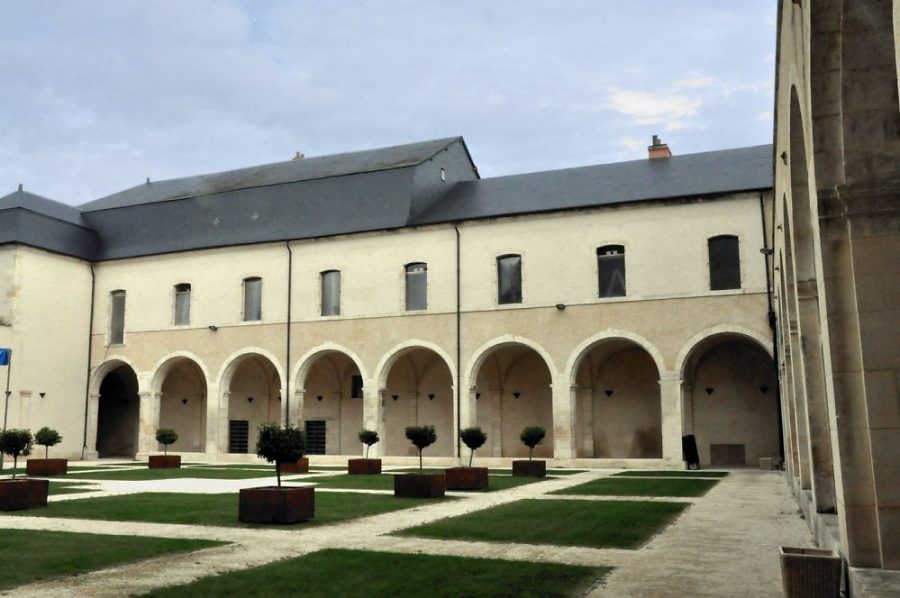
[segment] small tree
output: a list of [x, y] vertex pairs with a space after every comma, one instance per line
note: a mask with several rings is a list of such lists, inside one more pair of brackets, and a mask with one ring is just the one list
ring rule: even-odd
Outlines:
[[177, 441], [178, 436], [174, 429], [166, 428], [161, 428], [157, 430], [155, 438], [160, 443], [164, 445], [164, 455], [167, 455], [167, 447]]
[[422, 450], [436, 441], [436, 435], [434, 426], [427, 425], [425, 426], [411, 426], [405, 428], [405, 435], [412, 443], [418, 449], [420, 466], [420, 474], [423, 469], [422, 460]]
[[377, 432], [372, 430], [364, 429], [358, 433], [359, 440], [366, 445], [365, 454], [365, 458], [368, 459], [368, 455], [369, 449], [372, 445], [376, 444], [379, 440], [379, 436]]
[[62, 439], [58, 432], [45, 426], [38, 430], [34, 436], [35, 443], [39, 445], [45, 446], [45, 458], [49, 457], [48, 456], [49, 447], [58, 444]]
[[17, 466], [17, 460], [19, 456], [25, 456], [30, 455], [33, 447], [33, 439], [30, 430], [14, 429], [9, 429], [0, 433], [0, 451], [14, 458], [14, 465], [13, 478], [15, 478], [15, 469]]
[[546, 433], [544, 428], [539, 426], [532, 426], [524, 428], [520, 436], [521, 441], [529, 448], [529, 460], [531, 460], [533, 449], [544, 440]]
[[278, 487], [281, 487], [280, 467], [282, 463], [294, 463], [302, 457], [306, 448], [305, 437], [301, 430], [289, 424], [284, 427], [274, 424], [263, 424], [259, 428], [256, 450], [256, 454], [270, 463], [274, 462], [276, 466], [276, 472]]
[[460, 431], [460, 437], [462, 441], [470, 450], [470, 455], [469, 466], [471, 468], [475, 450], [481, 447], [486, 442], [487, 436], [481, 429], [480, 427], [470, 427]]

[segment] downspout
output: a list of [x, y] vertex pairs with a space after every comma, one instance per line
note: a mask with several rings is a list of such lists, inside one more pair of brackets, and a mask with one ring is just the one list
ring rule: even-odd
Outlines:
[[461, 397], [462, 391], [461, 368], [461, 282], [460, 278], [461, 272], [461, 261], [460, 256], [461, 252], [460, 239], [460, 234], [458, 225], [454, 225], [456, 237], [456, 378], [457, 382], [456, 387], [456, 394], [457, 436], [456, 440], [457, 454], [457, 458], [461, 459], [461, 443], [459, 432], [461, 429]]
[[85, 406], [83, 436], [83, 445], [82, 449], [81, 460], [84, 460], [87, 447], [87, 434], [89, 411], [91, 372], [92, 338], [92, 334], [94, 317], [95, 297], [95, 273], [93, 263], [89, 263], [91, 278], [91, 296], [89, 322], [88, 337], [87, 366], [87, 371], [85, 391]]
[[[772, 205], [773, 228], [771, 236], [771, 242], [768, 246], [763, 248], [763, 255], [765, 262], [767, 290], [768, 322], [773, 335], [772, 342], [773, 359], [776, 370], [775, 383], [775, 395], [778, 406], [777, 417], [779, 444], [779, 453], [783, 464], [784, 460], [784, 433], [782, 416], [779, 365], [777, 317], [773, 307], [773, 283], [769, 260], [774, 253], [774, 237], [775, 199], [773, 194]], [[763, 240], [766, 245], [767, 229], [766, 225], [763, 194], [759, 193], [759, 200]]]
[[291, 362], [291, 318], [292, 296], [292, 250], [290, 246], [290, 241], [286, 241], [286, 248], [288, 252], [288, 277], [287, 312], [286, 335], [286, 355], [285, 378], [285, 422], [289, 424], [291, 423], [289, 419], [290, 411], [290, 370]]

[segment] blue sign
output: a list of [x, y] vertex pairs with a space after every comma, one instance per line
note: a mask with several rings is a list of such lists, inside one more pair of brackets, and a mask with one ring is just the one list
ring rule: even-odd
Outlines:
[[8, 366], [10, 358], [11, 353], [11, 349], [5, 348], [0, 348], [0, 366]]

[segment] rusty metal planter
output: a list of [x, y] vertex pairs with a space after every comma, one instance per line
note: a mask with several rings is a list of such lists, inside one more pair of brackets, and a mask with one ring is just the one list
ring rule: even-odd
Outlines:
[[49, 488], [49, 481], [38, 479], [11, 479], [0, 481], [0, 511], [11, 511], [28, 509], [47, 506], [47, 500]]
[[411, 498], [436, 498], [445, 496], [446, 484], [446, 477], [444, 473], [417, 474], [411, 473], [407, 474], [399, 474], [394, 476], [394, 495], [398, 497]]
[[520, 477], [546, 477], [546, 461], [542, 460], [515, 460], [512, 462], [513, 468], [513, 476]]
[[367, 475], [380, 474], [382, 470], [382, 463], [381, 459], [371, 459], [357, 458], [357, 459], [348, 459], [348, 474]]
[[26, 463], [26, 474], [29, 476], [49, 476], [66, 475], [68, 459], [60, 459], [40, 458], [38, 459], [28, 459]]
[[181, 468], [181, 455], [150, 455], [148, 462], [149, 468]]
[[239, 521], [247, 523], [261, 523], [290, 524], [309, 520], [314, 517], [315, 507], [315, 496], [313, 487], [272, 487], [241, 489], [239, 493]]
[[488, 469], [480, 467], [454, 467], [445, 470], [446, 478], [446, 486], [447, 490], [479, 490], [488, 488]]

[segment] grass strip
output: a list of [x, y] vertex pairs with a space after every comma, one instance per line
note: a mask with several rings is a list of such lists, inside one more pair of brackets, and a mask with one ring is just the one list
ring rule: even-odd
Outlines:
[[635, 470], [631, 471], [626, 471], [614, 474], [613, 477], [660, 477], [683, 478], [703, 477], [710, 478], [725, 478], [730, 472], [695, 470], [691, 471], [679, 470], [664, 471], [664, 470], [655, 471], [647, 470]]
[[97, 491], [99, 487], [87, 485], [81, 483], [71, 482], [60, 482], [52, 479], [49, 486], [49, 496], [81, 493]]
[[528, 499], [502, 505], [456, 517], [449, 518], [400, 531], [396, 535], [495, 542], [507, 542], [602, 548], [637, 548], [676, 517], [689, 505], [685, 503], [632, 501], [596, 501]]
[[611, 477], [597, 479], [569, 488], [552, 492], [551, 494], [570, 495], [629, 496], [678, 497], [693, 497], [702, 496], [720, 481], [713, 479], [656, 478], [617, 478]]
[[188, 478], [211, 479], [246, 479], [264, 477], [275, 477], [274, 466], [265, 470], [245, 469], [233, 469], [188, 467], [178, 468], [146, 468], [130, 470], [117, 470], [101, 471], [90, 473], [69, 473], [63, 478], [68, 479], [89, 479], [104, 480], [137, 481]]
[[365, 596], [369, 598], [421, 597], [434, 598], [455, 598], [461, 596], [547, 598], [581, 595], [595, 582], [608, 573], [610, 569], [546, 563], [524, 563], [504, 560], [330, 549], [252, 569], [197, 580], [190, 584], [166, 588], [150, 593], [145, 596], [170, 598], [204, 596], [230, 597], [307, 596]]
[[[546, 472], [548, 476], [558, 476], [571, 475], [580, 473], [584, 473], [589, 470], [581, 469], [566, 469], [558, 468], [552, 469], [548, 468]], [[493, 468], [489, 471], [492, 473], [512, 475], [512, 469], [508, 468], [503, 468], [493, 469]]]
[[[353, 475], [347, 474], [335, 476], [329, 476], [310, 478], [302, 480], [323, 488], [394, 491], [394, 473], [389, 473], [369, 475]], [[488, 487], [485, 492], [497, 491], [532, 483], [541, 481], [541, 478], [533, 478], [489, 475]], [[438, 470], [434, 472], [443, 472], [443, 470]]]
[[[238, 494], [139, 493], [128, 495], [92, 498], [50, 503], [46, 508], [29, 510], [21, 513], [29, 516], [75, 518], [83, 519], [244, 527], [261, 527], [255, 524], [243, 524], [238, 521]], [[409, 508], [436, 501], [433, 499], [404, 499], [381, 495], [365, 495], [349, 493], [318, 493], [315, 499], [315, 519], [297, 525], [304, 527], [325, 525], [362, 517]], [[15, 512], [10, 512], [5, 516], [15, 516]]]
[[24, 584], [74, 575], [128, 562], [156, 557], [164, 554], [192, 551], [225, 544], [221, 542], [133, 536], [122, 536], [23, 530], [1, 530], [0, 535], [0, 591]]

